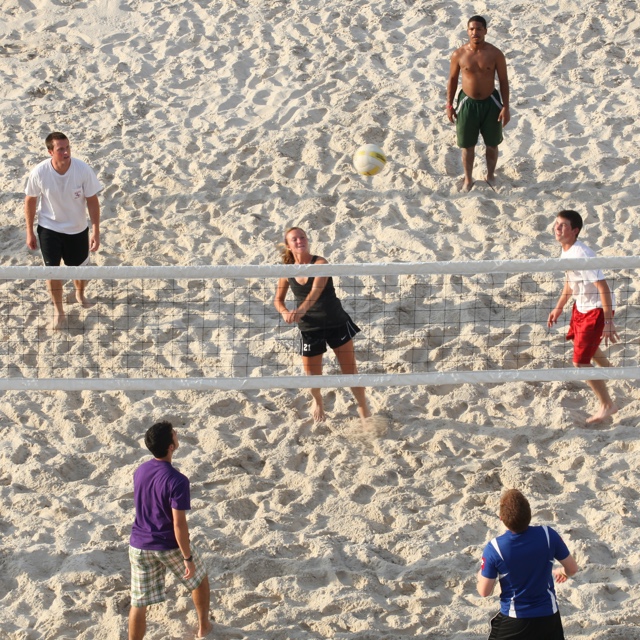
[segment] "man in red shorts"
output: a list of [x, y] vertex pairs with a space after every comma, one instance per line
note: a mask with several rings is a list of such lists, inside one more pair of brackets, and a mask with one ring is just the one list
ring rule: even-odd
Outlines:
[[[577, 367], [590, 367], [593, 360], [598, 366], [611, 366], [600, 346], [603, 336], [606, 344], [618, 342], [618, 338], [613, 319], [615, 304], [615, 299], [600, 269], [592, 270], [567, 271], [564, 288], [556, 305], [548, 316], [548, 327], [552, 327], [557, 321], [570, 298], [574, 297], [574, 301], [569, 331], [566, 338], [574, 341], [573, 364]], [[583, 226], [583, 220], [579, 213], [571, 210], [563, 210], [558, 214], [554, 227], [556, 240], [562, 245], [561, 258], [591, 258], [597, 255], [577, 238]], [[588, 384], [594, 392], [600, 404], [600, 410], [587, 419], [587, 423], [599, 423], [619, 411], [611, 398], [603, 380], [589, 380]]]

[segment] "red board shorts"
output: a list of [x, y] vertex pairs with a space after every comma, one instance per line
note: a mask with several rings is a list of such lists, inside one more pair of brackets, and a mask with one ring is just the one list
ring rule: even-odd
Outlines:
[[570, 323], [569, 330], [566, 336], [566, 340], [573, 340], [574, 344], [574, 348], [573, 363], [579, 364], [589, 365], [599, 346], [602, 340], [604, 328], [604, 312], [602, 308], [597, 308], [584, 313], [579, 312], [574, 303]]

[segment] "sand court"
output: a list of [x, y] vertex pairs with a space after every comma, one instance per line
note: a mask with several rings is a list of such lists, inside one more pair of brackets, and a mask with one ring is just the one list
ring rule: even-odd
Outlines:
[[[0, 30], [0, 126], [4, 135], [4, 162], [0, 177], [0, 254], [3, 265], [41, 265], [40, 255], [25, 248], [23, 189], [28, 170], [47, 155], [42, 140], [53, 129], [67, 133], [75, 156], [92, 164], [102, 182], [102, 245], [94, 260], [97, 265], [275, 264], [283, 230], [293, 222], [308, 230], [315, 250], [333, 263], [558, 258], [552, 227], [556, 211], [573, 207], [585, 216], [584, 240], [602, 256], [640, 255], [638, 164], [638, 17], [636, 4], [617, 0], [586, 6], [576, 2], [465, 4], [387, 0], [374, 4], [327, 2], [150, 2], [101, 0], [91, 3], [6, 0]], [[566, 636], [582, 640], [640, 639], [638, 499], [640, 452], [637, 437], [640, 394], [634, 381], [609, 384], [621, 410], [611, 422], [584, 427], [594, 400], [585, 383], [556, 382], [371, 389], [370, 402], [388, 423], [362, 436], [349, 388], [327, 392], [327, 423], [313, 424], [304, 391], [6, 392], [0, 396], [1, 602], [0, 639], [31, 640], [124, 638], [129, 604], [128, 538], [133, 517], [132, 472], [147, 455], [142, 440], [146, 428], [157, 419], [173, 420], [185, 445], [175, 463], [192, 480], [191, 536], [209, 567], [216, 638], [257, 640], [428, 638], [462, 640], [485, 638], [499, 599], [476, 596], [475, 578], [484, 544], [496, 534], [499, 492], [514, 485], [530, 498], [535, 523], [548, 523], [561, 534], [583, 570], [557, 590]], [[512, 120], [505, 130], [494, 190], [479, 180], [467, 195], [458, 191], [463, 165], [444, 111], [449, 57], [465, 40], [465, 20], [475, 12], [489, 19], [488, 39], [505, 52], [510, 76]], [[150, 608], [147, 639], [186, 638], [196, 625], [189, 594], [169, 583], [170, 604]], [[377, 143], [389, 158], [385, 170], [371, 179], [356, 175], [350, 162], [356, 147]], [[74, 327], [82, 327], [104, 302], [90, 310], [71, 307]], [[484, 148], [478, 147], [475, 176], [482, 175]], [[43, 337], [42, 349], [53, 349], [60, 339]], [[505, 330], [515, 340], [522, 328], [513, 324]]]

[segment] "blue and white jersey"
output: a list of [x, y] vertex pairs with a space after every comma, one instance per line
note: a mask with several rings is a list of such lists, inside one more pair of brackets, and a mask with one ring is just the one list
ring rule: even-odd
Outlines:
[[501, 589], [501, 614], [514, 618], [530, 618], [554, 615], [558, 610], [552, 573], [554, 559], [560, 561], [565, 559], [571, 554], [558, 533], [549, 526], [530, 526], [523, 533], [517, 534], [510, 531], [490, 541], [484, 549], [481, 570], [481, 575], [489, 579], [499, 578]]

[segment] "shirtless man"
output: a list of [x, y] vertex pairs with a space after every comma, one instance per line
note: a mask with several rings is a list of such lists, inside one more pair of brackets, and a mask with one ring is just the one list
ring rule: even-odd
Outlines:
[[[506, 126], [510, 119], [509, 104], [509, 89], [505, 56], [499, 49], [485, 41], [487, 31], [486, 20], [481, 16], [474, 16], [469, 19], [467, 29], [469, 43], [457, 49], [451, 57], [450, 72], [447, 87], [447, 115], [451, 123], [456, 122], [458, 146], [462, 149], [464, 172], [463, 191], [469, 191], [473, 184], [472, 173], [478, 136], [481, 132], [486, 146], [487, 181], [492, 187], [495, 183], [495, 170], [498, 158], [498, 146], [502, 141], [502, 127]], [[458, 95], [457, 103], [454, 108], [454, 100], [458, 85], [458, 78], [462, 70], [462, 89]], [[497, 73], [500, 91], [495, 90], [495, 77]]]

